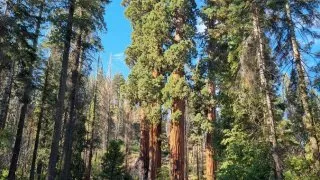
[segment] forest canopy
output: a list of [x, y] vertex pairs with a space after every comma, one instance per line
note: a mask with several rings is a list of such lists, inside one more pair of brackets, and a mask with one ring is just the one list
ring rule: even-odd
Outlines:
[[[0, 0], [0, 179], [88, 180], [92, 179], [121, 180], [133, 179], [146, 180], [184, 180], [188, 179], [227, 180], [233, 179], [250, 180], [272, 179], [279, 180], [315, 180], [320, 178], [320, 33], [319, 29], [320, 15], [320, 0], [124, 0], [120, 1], [99, 0]], [[108, 7], [117, 2], [127, 21], [118, 23], [128, 23], [131, 28], [130, 36], [126, 37], [130, 42], [124, 50], [124, 61], [130, 70], [127, 75], [124, 69], [119, 73], [112, 73], [112, 57], [103, 56], [107, 44], [116, 44], [121, 42], [103, 41], [110, 27], [106, 15], [111, 15], [114, 20], [119, 20]]]

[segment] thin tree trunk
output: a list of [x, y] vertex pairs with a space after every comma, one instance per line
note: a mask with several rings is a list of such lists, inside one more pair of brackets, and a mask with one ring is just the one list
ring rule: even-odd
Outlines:
[[38, 121], [37, 128], [36, 136], [33, 153], [31, 166], [30, 173], [30, 178], [28, 179], [32, 180], [34, 179], [35, 169], [36, 162], [38, 150], [39, 144], [40, 135], [42, 124], [44, 114], [45, 104], [47, 98], [48, 84], [50, 63], [50, 59], [49, 57], [47, 64], [47, 68], [46, 68], [44, 85], [42, 93], [41, 103], [40, 108], [40, 112], [38, 117]]
[[200, 169], [199, 164], [200, 166], [199, 159], [199, 152], [200, 154], [199, 149], [199, 145], [197, 142], [196, 151], [196, 169], [197, 179], [200, 180]]
[[41, 159], [39, 163], [38, 161], [37, 170], [37, 180], [41, 180], [41, 176], [43, 164], [42, 160]]
[[[207, 180], [215, 180], [216, 178], [215, 172], [216, 168], [216, 163], [214, 160], [214, 153], [213, 140], [213, 136], [214, 132], [207, 132], [205, 146], [205, 158], [206, 166], [205, 170], [206, 170], [205, 176]], [[212, 123], [213, 124], [216, 118], [216, 116], [215, 107], [209, 107], [207, 117], [211, 124]], [[215, 92], [215, 85], [213, 81], [210, 81], [208, 84], [208, 90], [210, 95], [213, 96], [214, 96]]]
[[69, 0], [69, 10], [65, 37], [63, 54], [62, 61], [62, 68], [60, 74], [60, 83], [58, 96], [56, 106], [55, 122], [53, 135], [50, 155], [48, 169], [48, 174], [47, 179], [50, 180], [54, 180], [56, 175], [56, 165], [58, 160], [59, 144], [61, 133], [62, 120], [64, 107], [64, 103], [66, 88], [67, 75], [69, 59], [70, 43], [72, 34], [73, 18], [75, 6], [75, 0]]
[[32, 77], [33, 69], [32, 65], [36, 60], [37, 56], [37, 52], [38, 40], [40, 33], [40, 29], [42, 21], [42, 14], [45, 3], [41, 1], [41, 5], [39, 10], [39, 14], [35, 27], [35, 36], [33, 40], [32, 54], [32, 58], [34, 58], [30, 60], [33, 62], [27, 70], [26, 78], [24, 82], [24, 90], [23, 94], [22, 101], [21, 101], [23, 104], [20, 111], [20, 115], [18, 125], [15, 142], [12, 152], [13, 153], [10, 165], [8, 177], [9, 180], [14, 180], [15, 178], [15, 174], [17, 167], [18, 160], [20, 152], [21, 143], [22, 141], [23, 131], [29, 103], [30, 103], [30, 98], [32, 91]]
[[276, 132], [275, 121], [273, 111], [273, 106], [270, 95], [271, 94], [269, 84], [268, 86], [268, 81], [265, 75], [266, 71], [266, 59], [264, 53], [266, 52], [265, 49], [263, 40], [263, 36], [260, 24], [259, 12], [260, 12], [257, 5], [255, 5], [253, 16], [253, 18], [254, 32], [257, 44], [257, 60], [259, 69], [260, 83], [261, 81], [262, 90], [265, 96], [265, 100], [266, 106], [265, 114], [267, 122], [267, 124], [269, 127], [269, 139], [271, 143], [272, 147], [271, 148], [271, 152], [275, 166], [275, 179], [279, 179], [277, 180], [283, 179], [283, 177], [282, 170], [283, 172], [282, 163], [280, 157], [278, 153], [278, 145], [276, 136]]
[[[185, 101], [186, 100], [182, 99], [175, 98], [173, 102], [172, 111], [174, 113], [180, 112], [180, 116], [176, 119], [172, 119], [170, 125], [170, 130], [169, 141], [171, 160], [172, 165], [171, 172], [171, 179], [178, 180], [184, 180], [185, 178], [184, 166], [185, 162], [185, 157], [184, 153], [185, 149], [184, 144], [185, 137], [184, 139], [185, 133], [184, 121], [185, 107]], [[184, 78], [184, 74], [181, 72], [173, 72], [173, 77], [177, 82], [180, 78]]]
[[[85, 180], [90, 180], [91, 176], [92, 165], [93, 151], [94, 146], [93, 142], [94, 138], [94, 129], [96, 118], [97, 99], [97, 92], [98, 94], [97, 85], [98, 85], [97, 82], [98, 81], [97, 79], [95, 83], [94, 94], [94, 98], [93, 111], [93, 115], [91, 127], [91, 136], [90, 140], [89, 155], [87, 169], [86, 167], [87, 172], [85, 174]], [[99, 63], [100, 61], [98, 60], [97, 75], [98, 77]]]
[[149, 124], [143, 109], [141, 107], [140, 118], [140, 151], [139, 160], [140, 168], [139, 166], [140, 172], [140, 179], [145, 180], [149, 179], [148, 178], [149, 162]]
[[292, 21], [290, 3], [289, 5], [289, 0], [287, 0], [286, 5], [286, 15], [287, 21], [289, 28], [289, 34], [291, 42], [294, 60], [295, 64], [298, 74], [298, 82], [300, 98], [304, 112], [303, 119], [304, 128], [305, 128], [308, 134], [309, 142], [311, 146], [313, 155], [313, 159], [315, 162], [316, 166], [320, 166], [319, 162], [320, 160], [319, 141], [317, 138], [312, 117], [311, 110], [309, 104], [309, 99], [306, 80], [305, 77], [305, 72], [303, 68], [303, 65], [301, 55], [299, 48], [299, 45], [296, 38], [294, 25]]
[[80, 32], [77, 38], [76, 48], [75, 53], [75, 61], [72, 70], [71, 80], [72, 82], [72, 87], [70, 95], [70, 109], [69, 118], [66, 125], [65, 135], [64, 142], [64, 151], [63, 166], [61, 176], [62, 179], [68, 179], [66, 180], [72, 179], [71, 176], [71, 167], [73, 138], [73, 134], [75, 126], [76, 118], [76, 109], [77, 97], [79, 86], [79, 72], [81, 68], [80, 61], [82, 42], [82, 32]]

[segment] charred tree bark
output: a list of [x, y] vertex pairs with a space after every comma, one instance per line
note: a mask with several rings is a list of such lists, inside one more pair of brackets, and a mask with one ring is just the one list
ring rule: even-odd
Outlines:
[[50, 59], [48, 59], [47, 66], [45, 74], [45, 79], [42, 94], [40, 109], [40, 114], [39, 112], [38, 120], [36, 136], [33, 153], [29, 179], [32, 180], [34, 179], [35, 172], [35, 168], [37, 156], [39, 144], [41, 128], [42, 128], [42, 124], [44, 113], [46, 100], [47, 98], [48, 84], [49, 73], [50, 63]]
[[303, 124], [308, 134], [308, 140], [310, 144], [312, 150], [313, 156], [313, 160], [314, 160], [317, 167], [320, 167], [320, 153], [319, 140], [317, 139], [316, 132], [314, 126], [313, 119], [311, 111], [309, 104], [309, 99], [307, 86], [306, 79], [305, 80], [306, 75], [304, 70], [303, 67], [303, 63], [301, 55], [299, 48], [299, 44], [296, 38], [294, 25], [292, 21], [290, 3], [289, 5], [289, 0], [287, 0], [286, 7], [286, 15], [287, 21], [289, 28], [289, 35], [291, 42], [294, 60], [298, 75], [298, 82], [300, 98], [304, 112], [303, 119]]
[[70, 43], [72, 34], [73, 18], [75, 7], [75, 0], [69, 0], [69, 8], [67, 24], [65, 37], [63, 54], [62, 61], [62, 68], [60, 74], [60, 83], [57, 101], [56, 106], [55, 122], [53, 135], [50, 155], [48, 169], [48, 174], [47, 179], [50, 180], [54, 180], [56, 175], [55, 171], [57, 162], [58, 161], [59, 143], [61, 133], [62, 119], [63, 117], [64, 103], [66, 88], [67, 75], [69, 59]]
[[257, 43], [257, 61], [259, 69], [259, 74], [262, 92], [264, 93], [266, 106], [265, 112], [265, 116], [267, 123], [269, 131], [268, 130], [269, 136], [269, 140], [271, 144], [271, 152], [273, 159], [275, 167], [275, 179], [279, 180], [283, 179], [283, 172], [282, 163], [279, 155], [278, 148], [278, 144], [277, 140], [276, 133], [275, 121], [273, 111], [273, 105], [271, 99], [271, 91], [270, 87], [268, 83], [268, 80], [265, 74], [266, 72], [266, 59], [264, 54], [266, 51], [264, 45], [265, 44], [263, 40], [263, 33], [260, 25], [259, 10], [258, 5], [255, 5], [254, 9], [253, 18], [254, 33], [255, 39]]

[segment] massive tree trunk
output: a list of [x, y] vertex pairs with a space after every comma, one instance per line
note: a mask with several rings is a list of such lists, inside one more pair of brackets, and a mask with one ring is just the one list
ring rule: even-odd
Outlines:
[[44, 113], [45, 105], [47, 97], [48, 85], [49, 82], [48, 82], [50, 67], [50, 59], [49, 57], [47, 64], [45, 75], [44, 87], [43, 88], [41, 102], [40, 108], [40, 112], [38, 117], [38, 121], [37, 128], [36, 136], [33, 153], [31, 166], [30, 173], [30, 178], [28, 179], [33, 180], [34, 178], [35, 170], [35, 166], [37, 157], [38, 149], [39, 145], [40, 135]]
[[158, 172], [160, 170], [161, 166], [161, 141], [160, 137], [161, 133], [161, 122], [157, 122], [159, 123], [154, 123], [151, 125], [150, 132], [150, 147], [149, 152], [150, 150], [150, 178], [151, 180], [155, 180]]
[[32, 53], [31, 60], [30, 58], [31, 63], [28, 67], [24, 67], [28, 69], [26, 69], [26, 76], [24, 80], [24, 90], [23, 95], [21, 101], [23, 104], [20, 111], [20, 115], [18, 125], [15, 142], [12, 152], [12, 157], [9, 170], [8, 179], [10, 180], [14, 180], [15, 178], [15, 174], [17, 167], [18, 159], [19, 157], [21, 144], [26, 115], [27, 115], [28, 106], [30, 102], [30, 98], [32, 91], [32, 83], [33, 65], [36, 61], [37, 57], [37, 52], [38, 40], [40, 33], [40, 29], [42, 21], [42, 14], [45, 3], [42, 0], [39, 12], [35, 26], [35, 36], [33, 40]]
[[[151, 124], [150, 131], [150, 147], [149, 151], [150, 157], [150, 173], [150, 177], [148, 177], [152, 180], [155, 180], [157, 175], [157, 172], [160, 170], [161, 166], [161, 137], [160, 139], [161, 131], [161, 117], [159, 117], [159, 118], [156, 122], [152, 122]], [[153, 73], [153, 78], [155, 78], [155, 79], [159, 76], [159, 72], [156, 70], [154, 70]], [[159, 99], [154, 105], [156, 109], [158, 106], [162, 106], [159, 103]]]
[[[184, 120], [185, 110], [185, 101], [186, 100], [182, 99], [175, 98], [173, 102], [172, 111], [174, 113], [180, 112], [180, 116], [176, 119], [172, 119], [170, 125], [169, 144], [170, 148], [171, 162], [172, 166], [171, 171], [171, 179], [178, 180], [184, 180], [185, 178], [184, 165], [185, 167], [185, 148], [184, 143], [185, 129], [184, 124], [185, 124]], [[172, 75], [175, 81], [179, 81], [180, 78], [184, 78], [184, 73], [175, 71]]]
[[7, 116], [9, 108], [10, 98], [11, 100], [12, 87], [14, 79], [14, 72], [15, 68], [14, 66], [14, 62], [12, 61], [9, 68], [9, 72], [7, 77], [6, 86], [4, 90], [3, 98], [2, 99], [0, 109], [0, 129], [4, 129], [5, 127]]
[[73, 134], [75, 126], [77, 114], [76, 116], [76, 109], [77, 97], [79, 86], [79, 73], [81, 69], [80, 60], [81, 53], [82, 47], [82, 33], [80, 29], [80, 32], [76, 40], [76, 46], [74, 58], [74, 64], [72, 68], [72, 73], [71, 77], [72, 85], [69, 102], [70, 102], [70, 107], [69, 118], [66, 125], [65, 135], [64, 142], [64, 149], [63, 166], [61, 176], [62, 180], [63, 179], [71, 180], [71, 170], [72, 156]]
[[259, 14], [261, 14], [257, 5], [256, 4], [254, 8], [253, 19], [254, 33], [255, 39], [257, 43], [256, 52], [257, 50], [257, 61], [259, 69], [259, 74], [262, 92], [264, 93], [266, 106], [265, 107], [265, 116], [269, 130], [268, 132], [269, 134], [269, 139], [271, 143], [271, 152], [275, 166], [275, 179], [283, 179], [282, 171], [283, 171], [281, 162], [278, 150], [278, 145], [276, 136], [276, 132], [275, 121], [273, 111], [273, 105], [271, 99], [271, 90], [269, 84], [268, 85], [268, 80], [265, 74], [266, 72], [266, 59], [264, 53], [266, 52], [264, 44], [265, 44], [263, 38], [263, 33], [260, 25], [260, 21]]
[[145, 180], [149, 179], [148, 178], [149, 162], [149, 124], [145, 114], [143, 108], [141, 108], [140, 117], [140, 146], [139, 165], [140, 165], [139, 170], [140, 179]]
[[316, 166], [320, 166], [319, 162], [320, 160], [319, 141], [317, 138], [310, 107], [309, 104], [309, 99], [307, 85], [305, 77], [306, 77], [306, 74], [303, 68], [303, 64], [298, 42], [296, 38], [294, 25], [292, 21], [290, 3], [289, 5], [289, 0], [287, 0], [286, 7], [286, 15], [287, 21], [289, 28], [289, 34], [291, 42], [294, 60], [294, 61], [298, 75], [298, 82], [300, 98], [304, 112], [303, 119], [304, 128], [305, 128], [308, 134], [308, 137], [309, 143], [311, 147], [313, 155], [313, 159], [315, 162]]
[[56, 106], [55, 122], [53, 135], [52, 140], [51, 149], [48, 168], [48, 174], [47, 179], [50, 180], [54, 180], [56, 175], [55, 172], [57, 161], [58, 161], [59, 143], [61, 133], [62, 119], [63, 117], [64, 103], [66, 88], [67, 75], [69, 59], [70, 43], [72, 34], [73, 18], [75, 6], [75, 0], [69, 0], [69, 8], [67, 24], [65, 37], [63, 54], [62, 61], [62, 66], [60, 74], [60, 83], [57, 101]]
[[[205, 175], [206, 179], [209, 180], [215, 180], [216, 178], [215, 172], [216, 168], [216, 163], [214, 160], [214, 153], [213, 140], [213, 136], [214, 132], [213, 131], [211, 132], [207, 132], [206, 138], [205, 149], [205, 158], [206, 166], [205, 171], [206, 169]], [[213, 124], [216, 118], [216, 116], [215, 107], [208, 107], [208, 111], [207, 116], [208, 120]], [[208, 84], [208, 90], [210, 95], [213, 96], [214, 96], [215, 92], [215, 85], [213, 81], [210, 81]]]

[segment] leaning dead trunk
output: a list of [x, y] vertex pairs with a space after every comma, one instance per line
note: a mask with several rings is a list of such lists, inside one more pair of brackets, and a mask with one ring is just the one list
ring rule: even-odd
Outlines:
[[313, 159], [315, 162], [316, 166], [320, 167], [320, 153], [319, 140], [317, 139], [316, 132], [314, 126], [313, 119], [309, 105], [309, 99], [306, 80], [305, 78], [306, 76], [305, 72], [303, 68], [303, 64], [300, 51], [299, 49], [299, 45], [296, 38], [294, 26], [293, 22], [292, 22], [290, 5], [288, 1], [290, 0], [288, 0], [286, 4], [286, 15], [287, 21], [289, 28], [289, 34], [291, 42], [294, 60], [298, 75], [298, 82], [300, 98], [304, 112], [303, 119], [303, 124], [308, 134], [308, 140], [312, 150]]
[[257, 43], [257, 61], [259, 69], [259, 74], [262, 92], [264, 93], [266, 106], [265, 107], [265, 116], [267, 123], [269, 131], [268, 131], [270, 143], [271, 143], [271, 152], [275, 166], [275, 179], [279, 179], [277, 180], [283, 179], [282, 169], [282, 165], [279, 154], [278, 149], [278, 145], [276, 135], [275, 121], [273, 111], [273, 106], [270, 95], [271, 93], [270, 86], [268, 85], [268, 81], [266, 75], [265, 77], [266, 69], [266, 59], [264, 54], [266, 51], [264, 46], [262, 30], [260, 24], [259, 11], [257, 4], [254, 8], [253, 18], [253, 22], [255, 39]]
[[53, 136], [52, 140], [50, 156], [49, 160], [48, 171], [47, 179], [50, 180], [54, 180], [56, 175], [56, 165], [58, 161], [59, 145], [63, 115], [64, 107], [64, 102], [66, 89], [66, 85], [69, 59], [70, 43], [72, 34], [73, 18], [75, 6], [75, 0], [69, 0], [69, 8], [68, 17], [64, 42], [64, 47], [62, 61], [62, 66], [60, 74], [60, 82], [58, 96], [56, 106], [55, 122]]

